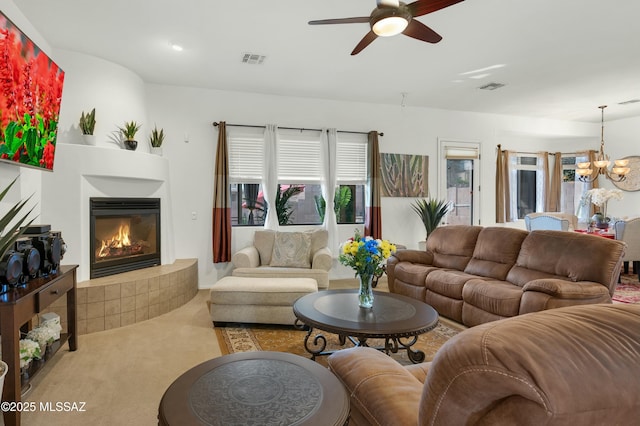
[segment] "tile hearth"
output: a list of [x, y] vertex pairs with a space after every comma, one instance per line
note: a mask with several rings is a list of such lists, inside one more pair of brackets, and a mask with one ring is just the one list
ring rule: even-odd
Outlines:
[[[178, 259], [173, 264], [151, 267], [95, 279], [79, 282], [77, 290], [77, 318], [79, 335], [121, 327], [147, 320], [171, 311], [183, 305], [194, 297], [198, 290], [198, 274], [197, 259]], [[66, 298], [62, 297], [55, 302], [46, 310], [59, 314], [63, 328], [66, 328]]]

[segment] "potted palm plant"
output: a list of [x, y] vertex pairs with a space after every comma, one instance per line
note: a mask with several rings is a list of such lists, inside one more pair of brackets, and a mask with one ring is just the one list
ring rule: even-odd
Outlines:
[[426, 239], [428, 239], [429, 234], [439, 226], [442, 220], [449, 210], [450, 206], [448, 202], [444, 200], [439, 200], [431, 198], [418, 200], [412, 205], [413, 210], [418, 214], [425, 228], [426, 234]]
[[125, 122], [124, 126], [119, 128], [125, 138], [124, 143], [125, 148], [129, 150], [135, 150], [137, 147], [137, 141], [135, 140], [135, 136], [141, 126], [134, 121], [129, 122]]
[[162, 155], [162, 147], [161, 147], [165, 137], [163, 129], [158, 130], [156, 125], [150, 134], [149, 140], [151, 147], [151, 152], [158, 155]]
[[95, 107], [88, 113], [82, 112], [79, 122], [79, 126], [82, 133], [85, 144], [90, 145], [96, 145], [94, 131], [96, 122], [95, 119]]

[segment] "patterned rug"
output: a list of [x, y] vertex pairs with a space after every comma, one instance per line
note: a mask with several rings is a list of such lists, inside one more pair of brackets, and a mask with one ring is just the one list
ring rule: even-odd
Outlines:
[[[292, 353], [306, 357], [310, 357], [304, 346], [304, 339], [307, 332], [294, 329], [293, 327], [252, 324], [250, 325], [237, 324], [232, 327], [216, 327], [215, 331], [223, 354], [252, 351], [275, 351]], [[430, 361], [441, 346], [449, 339], [464, 329], [452, 323], [448, 324], [446, 319], [441, 321], [435, 329], [420, 336], [413, 347], [425, 352], [425, 361]], [[348, 340], [346, 345], [341, 346], [337, 336], [329, 333], [320, 332], [327, 338], [327, 350], [337, 350], [353, 346]], [[407, 365], [411, 363], [405, 350], [401, 350], [391, 356], [403, 365]], [[371, 346], [383, 346], [383, 339], [370, 339], [367, 343]], [[326, 365], [326, 357], [320, 356], [315, 359], [322, 364]], [[312, 336], [316, 335], [315, 330]]]
[[614, 303], [640, 303], [640, 284], [637, 274], [623, 274], [621, 277], [621, 283], [618, 284], [612, 298]]

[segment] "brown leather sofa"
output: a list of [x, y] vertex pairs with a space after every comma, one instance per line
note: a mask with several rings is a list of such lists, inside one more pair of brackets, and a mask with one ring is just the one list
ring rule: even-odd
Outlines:
[[392, 358], [374, 349], [360, 347], [337, 351], [328, 358], [329, 367], [345, 386], [351, 397], [350, 425], [508, 425], [637, 425], [640, 412], [640, 305], [597, 304], [548, 310], [484, 324], [468, 329], [452, 338], [441, 347], [432, 362], [403, 367]]
[[390, 292], [409, 296], [427, 303], [434, 307], [440, 315], [470, 326], [519, 315], [548, 309], [581, 304], [610, 303], [616, 286], [625, 250], [625, 243], [605, 238], [573, 232], [555, 231], [528, 231], [503, 227], [457, 226], [442, 226], [433, 231], [427, 241], [426, 251], [400, 250], [388, 259], [386, 267]]

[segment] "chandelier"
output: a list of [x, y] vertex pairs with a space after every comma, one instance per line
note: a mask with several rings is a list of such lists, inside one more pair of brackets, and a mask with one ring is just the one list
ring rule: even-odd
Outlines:
[[608, 106], [604, 105], [599, 107], [601, 110], [601, 141], [600, 150], [593, 164], [596, 174], [591, 166], [591, 162], [585, 162], [577, 163], [576, 173], [580, 176], [579, 179], [582, 182], [592, 182], [597, 179], [601, 175], [605, 175], [606, 178], [616, 182], [620, 182], [626, 179], [626, 175], [631, 170], [628, 166], [630, 160], [624, 159], [614, 160], [614, 166], [609, 170], [611, 163], [609, 156], [604, 154], [604, 109]]

